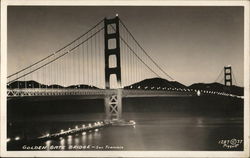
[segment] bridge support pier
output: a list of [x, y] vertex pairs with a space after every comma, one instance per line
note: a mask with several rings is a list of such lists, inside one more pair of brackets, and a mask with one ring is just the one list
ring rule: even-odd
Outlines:
[[116, 93], [109, 95], [106, 96], [104, 100], [105, 104], [106, 120], [119, 120], [117, 121], [121, 120], [122, 114], [122, 89], [116, 89]]

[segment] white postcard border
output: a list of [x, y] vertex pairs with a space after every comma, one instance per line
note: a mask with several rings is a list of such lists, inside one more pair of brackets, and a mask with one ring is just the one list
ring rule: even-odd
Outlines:
[[[1, 116], [1, 138], [0, 136], [1, 142], [0, 147], [1, 149], [0, 156], [9, 157], [13, 156], [24, 157], [46, 156], [51, 157], [56, 157], [60, 156], [65, 157], [75, 157], [79, 156], [90, 157], [127, 157], [248, 157], [249, 155], [249, 87], [249, 66], [250, 68], [249, 59], [249, 1], [159, 1], [147, 0], [139, 1], [141, 0], [134, 1], [130, 0], [112, 1], [105, 0], [101, 1], [93, 0], [95, 1], [85, 0], [14, 0], [8, 1], [4, 0], [1, 3], [1, 72], [1, 110], [0, 108]], [[110, 6], [244, 6], [244, 75], [244, 151], [7, 151], [6, 148], [7, 133], [6, 130], [7, 125], [6, 114], [6, 106], [7, 96], [6, 92], [7, 72], [7, 6], [11, 5], [16, 5], [20, 6], [24, 5], [45, 6]]]

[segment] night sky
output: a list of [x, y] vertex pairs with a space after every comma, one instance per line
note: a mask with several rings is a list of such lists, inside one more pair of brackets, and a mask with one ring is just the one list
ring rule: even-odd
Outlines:
[[244, 8], [242, 7], [144, 7], [40, 7], [23, 7], [14, 7], [12, 6], [8, 8], [8, 38], [8, 75], [13, 73], [31, 64], [52, 53], [85, 32], [98, 22], [105, 17], [114, 17], [116, 12], [143, 47], [158, 64], [176, 80], [186, 85], [199, 82], [209, 83], [214, 82], [224, 66], [231, 65], [239, 86], [243, 86], [244, 48]]

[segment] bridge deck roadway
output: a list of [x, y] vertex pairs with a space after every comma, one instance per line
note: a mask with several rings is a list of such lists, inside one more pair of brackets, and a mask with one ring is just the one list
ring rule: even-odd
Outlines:
[[[116, 94], [117, 90], [113, 89], [39, 89], [33, 88], [35, 89], [29, 88], [31, 89], [8, 89], [7, 91], [7, 95], [9, 98], [18, 97], [44, 96], [45, 97], [51, 96], [55, 97], [57, 96], [72, 97], [72, 96], [88, 98], [105, 98], [105, 96], [109, 96], [115, 94]], [[160, 90], [143, 90], [127, 89], [123, 89], [122, 92], [122, 97], [158, 97], [162, 96], [167, 97], [186, 97], [195, 96], [197, 95], [195, 91], [189, 90], [176, 91]]]

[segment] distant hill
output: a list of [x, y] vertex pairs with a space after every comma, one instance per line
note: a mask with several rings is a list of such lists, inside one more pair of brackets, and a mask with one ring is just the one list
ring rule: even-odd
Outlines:
[[80, 84], [82, 85], [71, 85], [67, 87], [66, 87], [59, 85], [55, 84], [51, 85], [47, 85], [41, 84], [37, 82], [32, 80], [33, 81], [16, 81], [8, 85], [7, 84], [7, 88], [19, 88], [17, 87], [22, 88], [75, 88], [84, 89], [82, 88], [89, 89], [97, 89], [97, 87], [93, 86], [86, 85]]
[[[176, 81], [169, 81], [165, 79], [159, 78], [153, 78], [149, 79], [146, 79], [128, 86], [124, 87], [124, 89], [137, 89], [139, 88], [144, 89], [146, 86], [148, 90], [152, 88], [156, 90], [159, 86], [162, 90], [162, 88], [186, 88], [204, 90], [223, 92], [229, 93], [241, 96], [245, 95], [244, 94], [244, 89], [245, 88], [232, 85], [234, 86], [226, 86], [222, 84], [218, 83], [195, 83], [189, 86], [188, 87]], [[83, 84], [79, 85], [71, 85], [67, 87], [64, 87], [60, 85], [47, 85], [41, 84], [35, 81], [16, 81], [6, 86], [9, 88], [36, 88], [70, 88], [89, 89], [98, 89], [98, 88], [94, 86], [84, 85]]]
[[86, 85], [80, 84], [82, 85], [72, 85], [65, 88], [73, 88], [86, 89], [99, 89], [97, 87], [93, 86]]
[[197, 83], [193, 84], [187, 88], [195, 89], [206, 90], [217, 91], [221, 92], [225, 92], [241, 96], [245, 95], [244, 94], [244, 89], [243, 87], [233, 86], [235, 85], [231, 86], [226, 86], [222, 84], [218, 83], [214, 82], [216, 83]]
[[146, 79], [131, 85], [124, 87], [126, 89], [138, 89], [138, 87], [143, 88], [147, 87], [149, 88], [153, 87], [155, 88], [159, 87], [164, 88], [164, 87], [169, 88], [173, 87], [180, 88], [186, 88], [186, 86], [176, 81], [169, 81], [165, 79], [159, 78], [153, 78], [149, 79]]
[[135, 89], [148, 87], [149, 90], [151, 87], [155, 87], [152, 89], [155, 89], [159, 87], [164, 88], [164, 87], [169, 88], [173, 87], [178, 88], [186, 88], [204, 90], [216, 91], [220, 92], [224, 92], [233, 94], [241, 96], [245, 95], [244, 94], [244, 88], [242, 87], [234, 86], [234, 85], [229, 87], [219, 83], [195, 83], [190, 86], [186, 86], [176, 81], [169, 81], [165, 79], [159, 78], [153, 78], [149, 79], [146, 79], [144, 80], [128, 86], [123, 88], [128, 89]]

